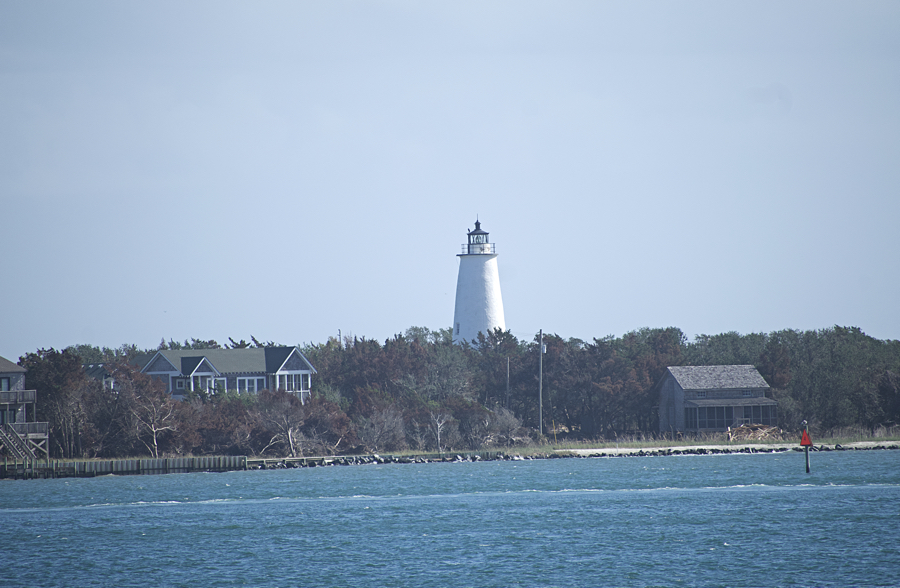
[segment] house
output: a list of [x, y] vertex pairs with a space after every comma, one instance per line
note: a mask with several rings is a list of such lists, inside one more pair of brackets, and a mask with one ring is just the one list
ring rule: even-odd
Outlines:
[[692, 433], [725, 431], [729, 428], [747, 424], [777, 425], [777, 401], [764, 397], [769, 385], [752, 365], [722, 365], [718, 366], [690, 366], [670, 367], [657, 385], [660, 396], [659, 412], [660, 422], [660, 432], [687, 432]]
[[17, 459], [42, 459], [48, 457], [48, 444], [49, 422], [29, 422], [28, 418], [34, 418], [37, 392], [33, 390], [25, 390], [25, 379], [26, 369], [19, 366], [0, 356], [0, 454], [8, 454]]
[[138, 360], [141, 371], [166, 384], [168, 393], [181, 398], [190, 391], [233, 391], [254, 393], [263, 390], [281, 390], [296, 393], [304, 403], [309, 396], [311, 379], [316, 370], [296, 345], [260, 348], [187, 350], [162, 350]]
[[0, 356], [0, 391], [23, 390], [26, 369]]
[[112, 374], [106, 369], [106, 365], [102, 363], [96, 364], [84, 364], [82, 367], [85, 375], [102, 383], [104, 387], [111, 390], [115, 389], [115, 380]]

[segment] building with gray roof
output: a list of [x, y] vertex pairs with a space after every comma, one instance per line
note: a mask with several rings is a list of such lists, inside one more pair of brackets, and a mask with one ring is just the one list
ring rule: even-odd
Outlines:
[[5, 358], [0, 357], [0, 391], [7, 391], [24, 389], [24, 381], [26, 370], [22, 367]]
[[233, 391], [254, 393], [263, 390], [282, 390], [295, 393], [305, 402], [310, 392], [311, 376], [317, 372], [297, 346], [279, 346], [262, 348], [186, 350], [161, 350], [139, 360], [141, 371], [165, 383], [169, 392], [174, 396], [183, 398], [189, 391]]
[[694, 433], [726, 431], [728, 428], [748, 424], [777, 425], [777, 401], [764, 397], [769, 386], [753, 365], [722, 365], [717, 366], [686, 366], [668, 367], [666, 373], [657, 385], [660, 396], [659, 412], [661, 432], [675, 433], [680, 432]]
[[48, 443], [49, 423], [29, 421], [34, 418], [37, 394], [35, 390], [25, 390], [26, 369], [0, 356], [0, 455], [10, 456], [15, 459], [30, 460], [42, 459], [48, 457]]

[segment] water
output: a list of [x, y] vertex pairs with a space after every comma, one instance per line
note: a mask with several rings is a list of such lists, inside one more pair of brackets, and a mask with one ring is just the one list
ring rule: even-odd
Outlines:
[[802, 453], [540, 460], [536, 461], [353, 466], [266, 471], [0, 482], [0, 543], [5, 557], [0, 586], [786, 586], [900, 586], [900, 451], [813, 453], [811, 474], [806, 474]]

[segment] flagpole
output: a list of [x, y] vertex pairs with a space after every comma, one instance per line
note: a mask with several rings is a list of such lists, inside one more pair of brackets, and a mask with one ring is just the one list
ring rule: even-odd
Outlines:
[[542, 328], [539, 332], [540, 341], [539, 344], [539, 432], [541, 436], [543, 435], [542, 430], [542, 365], [543, 345]]

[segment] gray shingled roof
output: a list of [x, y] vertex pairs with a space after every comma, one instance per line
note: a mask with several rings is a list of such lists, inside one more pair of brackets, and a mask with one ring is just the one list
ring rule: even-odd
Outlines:
[[[258, 373], [275, 373], [295, 349], [296, 349], [314, 374], [315, 369], [297, 348], [288, 346], [281, 347], [232, 349], [178, 350], [163, 350], [159, 352], [175, 366], [179, 366], [183, 374], [189, 374], [204, 357], [222, 374]], [[142, 361], [142, 368], [146, 367], [155, 354]]]
[[[192, 374], [203, 361], [204, 356], [196, 356], [181, 357], [180, 369], [181, 373], [187, 375]], [[174, 365], [178, 366], [177, 360], [173, 361], [173, 357], [167, 357]], [[223, 373], [223, 370], [217, 368], [220, 373]], [[246, 371], [255, 371], [253, 370], [243, 370]], [[205, 369], [201, 371], [208, 371]]]
[[86, 375], [92, 378], [100, 380], [110, 377], [110, 374], [103, 363], [97, 364], [84, 364], [82, 367]]
[[753, 365], [721, 365], [719, 366], [689, 366], [669, 367], [668, 369], [682, 389], [687, 390], [730, 389], [769, 388], [767, 383]]
[[0, 373], [23, 373], [27, 371], [26, 369], [6, 359], [7, 358], [0, 357]]

